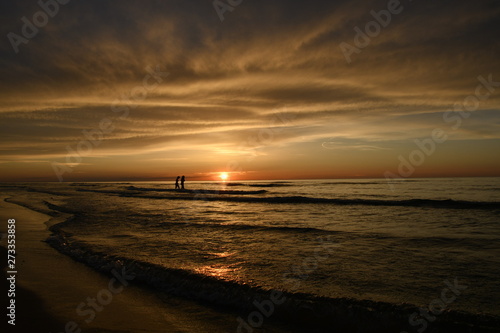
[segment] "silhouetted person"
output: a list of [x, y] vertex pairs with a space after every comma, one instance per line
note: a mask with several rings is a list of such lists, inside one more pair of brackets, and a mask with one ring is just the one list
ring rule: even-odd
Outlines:
[[180, 176], [177, 176], [175, 183], [175, 189], [180, 189], [179, 182]]
[[185, 175], [184, 177], [184, 174], [181, 178], [181, 189], [184, 190]]

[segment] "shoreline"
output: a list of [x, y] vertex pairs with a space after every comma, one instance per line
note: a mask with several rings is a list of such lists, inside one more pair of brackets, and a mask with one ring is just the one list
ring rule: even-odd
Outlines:
[[[18, 272], [16, 286], [16, 326], [9, 325], [4, 317], [2, 325], [10, 326], [6, 332], [19, 332], [32, 331], [60, 333], [65, 331], [66, 324], [70, 327], [70, 332], [113, 332], [225, 332], [236, 331], [237, 323], [235, 314], [220, 313], [192, 302], [186, 301], [172, 297], [159, 297], [149, 288], [132, 283], [121, 288], [116, 281], [111, 285], [112, 276], [97, 272], [50, 247], [45, 241], [50, 234], [44, 223], [51, 217], [5, 201], [6, 195], [1, 195], [0, 200], [0, 216], [3, 221], [0, 232], [5, 233], [7, 219], [16, 218], [16, 268]], [[102, 311], [94, 311], [95, 317], [91, 315], [92, 308], [87, 301], [92, 298], [107, 302], [105, 291], [110, 288], [121, 291], [113, 296], [109, 304], [102, 304]], [[2, 258], [7, 258], [5, 249], [6, 239], [1, 242]], [[84, 306], [80, 307], [80, 316], [76, 311], [83, 302]], [[2, 264], [6, 264], [6, 260], [2, 259]], [[4, 284], [8, 281], [4, 277]]]
[[[40, 330], [41, 327], [53, 330], [65, 326], [54, 314], [46, 311], [46, 300], [42, 299], [38, 293], [33, 291], [33, 284], [27, 284], [21, 269], [17, 268], [19, 273], [16, 277], [15, 299], [16, 309], [15, 326], [10, 324], [3, 317], [1, 327], [4, 327], [6, 332], [23, 332], [28, 330], [33, 331]], [[7, 219], [17, 216], [23, 217], [26, 215], [18, 209], [19, 206], [11, 204], [5, 202], [5, 196], [0, 196], [0, 215], [2, 222], [0, 229], [2, 233], [2, 239], [0, 243], [0, 252], [3, 281], [2, 285], [5, 292], [9, 289], [9, 284], [7, 280], [8, 275], [6, 270], [7, 266], [7, 241], [4, 237], [7, 233]], [[24, 255], [18, 256], [18, 243], [25, 243], [20, 231], [16, 230], [16, 267], [23, 267]], [[9, 301], [6, 297], [5, 302]], [[43, 228], [43, 224], [39, 225]]]

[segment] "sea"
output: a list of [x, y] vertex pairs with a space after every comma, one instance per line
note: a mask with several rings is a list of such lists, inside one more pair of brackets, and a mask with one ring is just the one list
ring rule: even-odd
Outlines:
[[[407, 331], [416, 331], [418, 321], [449, 315], [481, 321], [483, 326], [500, 317], [500, 178], [437, 178], [393, 180], [389, 182], [384, 179], [345, 179], [246, 181], [187, 181], [185, 190], [174, 190], [174, 182], [3, 183], [0, 189], [11, 197], [7, 200], [53, 216], [48, 243], [74, 259], [102, 271], [115, 267], [125, 267], [137, 275], [139, 280], [153, 288], [210, 304], [242, 309], [242, 313], [255, 310], [255, 301], [264, 302], [271, 291], [279, 291], [287, 303], [282, 306], [293, 313], [293, 307], [305, 307], [313, 312], [338, 313], [339, 306], [363, 308], [370, 313], [399, 312]], [[424, 309], [429, 316], [419, 315], [409, 319], [414, 309]]]

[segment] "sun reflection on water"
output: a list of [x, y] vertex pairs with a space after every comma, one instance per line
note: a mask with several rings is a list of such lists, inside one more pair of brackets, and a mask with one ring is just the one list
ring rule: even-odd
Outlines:
[[227, 265], [206, 265], [201, 267], [195, 268], [196, 272], [203, 275], [210, 276], [225, 280], [229, 280], [233, 281], [238, 280], [238, 275], [234, 273], [236, 273], [240, 268], [235, 267], [231, 267]]
[[208, 252], [204, 259], [208, 260], [212, 260], [216, 261], [221, 260], [222, 262], [205, 265], [198, 267], [194, 269], [197, 273], [222, 279], [227, 280], [231, 280], [233, 281], [238, 280], [238, 276], [237, 272], [241, 269], [241, 265], [230, 264], [225, 261], [234, 255], [234, 252], [226, 251], [221, 252]]

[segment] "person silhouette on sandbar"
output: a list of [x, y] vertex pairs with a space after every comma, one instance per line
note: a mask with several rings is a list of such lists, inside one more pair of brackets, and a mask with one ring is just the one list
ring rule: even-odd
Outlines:
[[184, 190], [185, 188], [184, 187], [185, 177], [184, 174], [181, 178], [181, 189]]
[[180, 176], [177, 176], [175, 183], [175, 189], [180, 189], [179, 182]]

